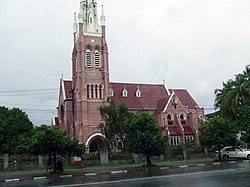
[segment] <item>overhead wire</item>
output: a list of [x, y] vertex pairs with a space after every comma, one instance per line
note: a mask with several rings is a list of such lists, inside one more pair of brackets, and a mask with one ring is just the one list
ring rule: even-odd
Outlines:
[[21, 89], [16, 90], [18, 89], [8, 90], [0, 90], [0, 94], [2, 91], [2, 93], [6, 93], [11, 92], [9, 93], [14, 92], [32, 92], [43, 91], [58, 90], [60, 89], [58, 88], [41, 88], [37, 89], [27, 89], [19, 90]]
[[[47, 95], [51, 95], [59, 92], [59, 88], [42, 88], [44, 89], [38, 88], [40, 89], [25, 89], [21, 90], [17, 89], [7, 90], [0, 90], [0, 97], [12, 97], [21, 96], [19, 97], [28, 96], [32, 96]], [[17, 103], [4, 102], [0, 102], [0, 106], [7, 105], [6, 107], [10, 106], [17, 107], [26, 112], [27, 113], [31, 113], [36, 114], [34, 113], [45, 114], [54, 114], [56, 113], [56, 109], [55, 105], [45, 105], [41, 104]], [[19, 106], [24, 106], [24, 108], [23, 108]], [[53, 108], [53, 109], [50, 108], [54, 107]]]
[[40, 95], [44, 95], [49, 94], [58, 93], [59, 88], [49, 88], [47, 89], [33, 89], [17, 90], [0, 90], [0, 95], [1, 97], [18, 96], [25, 96]]

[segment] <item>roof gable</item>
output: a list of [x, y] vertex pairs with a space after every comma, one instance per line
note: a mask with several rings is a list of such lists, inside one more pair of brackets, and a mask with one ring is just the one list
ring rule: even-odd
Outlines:
[[63, 89], [64, 99], [72, 99], [72, 93], [71, 95], [72, 87], [72, 81], [67, 80], [63, 80]]
[[177, 96], [180, 101], [185, 108], [187, 105], [188, 109], [195, 109], [198, 105], [191, 96], [188, 92], [187, 90], [183, 89], [171, 89], [170, 92], [172, 93], [174, 92]]

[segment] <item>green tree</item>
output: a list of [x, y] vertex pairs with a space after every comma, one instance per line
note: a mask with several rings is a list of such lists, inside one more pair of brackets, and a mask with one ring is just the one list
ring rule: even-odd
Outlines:
[[48, 155], [53, 157], [53, 171], [56, 171], [56, 156], [58, 155], [79, 156], [85, 151], [85, 146], [81, 144], [80, 144], [75, 140], [71, 140], [70, 137], [65, 134], [65, 132], [58, 128], [54, 126], [47, 127], [47, 128], [43, 126], [42, 128], [37, 128], [36, 132], [32, 138], [32, 152], [37, 155]]
[[31, 152], [31, 148], [32, 138], [34, 131], [32, 131], [29, 133], [19, 135], [16, 142], [17, 142], [15, 146], [13, 148], [13, 153], [18, 154], [30, 154]]
[[5, 107], [0, 107], [0, 152], [3, 153], [28, 153], [29, 151], [28, 146], [24, 145], [29, 145], [31, 134], [32, 136], [33, 128], [34, 130], [33, 125], [30, 121], [26, 113], [21, 110], [17, 108], [9, 109]]
[[230, 145], [236, 145], [237, 139], [238, 129], [235, 123], [236, 122], [231, 121], [228, 119], [223, 118], [219, 116], [216, 116], [212, 118], [200, 128], [203, 133], [201, 137], [200, 135], [200, 141], [202, 145], [211, 146], [215, 146], [219, 152], [220, 154], [220, 149], [225, 146]]
[[118, 144], [117, 140], [118, 138], [121, 142], [122, 146], [124, 146], [124, 124], [126, 120], [127, 119], [131, 117], [132, 115], [128, 110], [127, 106], [124, 104], [122, 104], [118, 107], [115, 106], [115, 103], [113, 99], [109, 98], [107, 102], [108, 102], [108, 106], [100, 107], [100, 113], [104, 122], [99, 125], [99, 129], [100, 128], [102, 133], [105, 135], [105, 139], [108, 150], [110, 150], [118, 146]]
[[[250, 65], [247, 65], [245, 68], [244, 72], [243, 70], [243, 74], [244, 76], [246, 81], [249, 81], [250, 80]], [[249, 82], [247, 83], [250, 84]]]
[[239, 119], [239, 115], [245, 106], [250, 105], [250, 81], [249, 77], [250, 73], [250, 65], [248, 65], [242, 73], [236, 75], [234, 80], [230, 79], [225, 84], [223, 81], [223, 88], [221, 89], [216, 89], [215, 92], [215, 107], [216, 109], [220, 109], [220, 113], [222, 117], [228, 118], [236, 121]]
[[215, 93], [215, 109], [219, 109], [220, 111], [221, 116], [229, 118], [234, 118], [234, 115], [232, 110], [231, 99], [232, 96], [228, 93], [231, 93], [233, 89], [233, 80], [230, 79], [230, 80], [225, 83], [223, 81], [223, 88], [221, 89], [216, 89], [214, 93]]
[[232, 110], [234, 118], [234, 119], [238, 120], [239, 119], [239, 115], [240, 113], [243, 109], [248, 103], [248, 101], [250, 97], [250, 88], [248, 82], [250, 81], [246, 81], [246, 76], [245, 78], [244, 74], [240, 74], [236, 75], [235, 79], [233, 83], [234, 83], [234, 88], [230, 94], [231, 94], [230, 96], [232, 100]]
[[240, 118], [237, 123], [238, 126], [241, 133], [241, 140], [246, 143], [250, 143], [250, 106], [248, 105], [249, 106], [245, 106], [240, 114]]
[[126, 147], [129, 152], [133, 152], [138, 154], [142, 154], [146, 157], [147, 161], [147, 165], [150, 166], [151, 164], [151, 156], [163, 154], [165, 150], [167, 141], [161, 136], [162, 129], [161, 127], [157, 125], [157, 122], [154, 116], [154, 115], [144, 112], [140, 112], [132, 117], [132, 119], [126, 121], [125, 130], [125, 135], [126, 139], [125, 141]]

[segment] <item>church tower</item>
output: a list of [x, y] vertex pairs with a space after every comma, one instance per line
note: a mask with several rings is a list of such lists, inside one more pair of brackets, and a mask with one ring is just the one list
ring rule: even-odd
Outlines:
[[[78, 15], [74, 14], [73, 32], [74, 42], [72, 56], [72, 80], [60, 80], [59, 104], [57, 108], [58, 116], [53, 119], [53, 123], [70, 135], [75, 136], [78, 141], [85, 144], [89, 152], [99, 151], [105, 148], [104, 143], [104, 137], [98, 128], [99, 125], [102, 121], [99, 108], [106, 105], [107, 98], [110, 96], [118, 106], [123, 103], [127, 105], [129, 112], [135, 113], [141, 111], [146, 111], [156, 116], [159, 125], [166, 128], [163, 133], [167, 136], [169, 144], [174, 146], [192, 140], [196, 139], [196, 143], [199, 144], [199, 128], [206, 120], [204, 109], [199, 107], [186, 89], [169, 89], [163, 84], [146, 84], [124, 83], [115, 83], [109, 82], [109, 74], [108, 49], [106, 40], [105, 19], [103, 7], [102, 6], [100, 19], [98, 22], [97, 7], [96, 0], [80, 0], [80, 7]], [[118, 138], [117, 143], [117, 149], [122, 143]]]
[[101, 118], [99, 110], [99, 106], [104, 106], [109, 93], [109, 74], [108, 53], [108, 49], [106, 40], [105, 19], [103, 7], [100, 18], [100, 24], [99, 24], [97, 12], [97, 5], [96, 0], [80, 0], [80, 7], [77, 22], [77, 16], [75, 12], [74, 17], [74, 21], [73, 25], [74, 35], [74, 45], [72, 55], [72, 89], [74, 94], [73, 99], [74, 107], [73, 118], [75, 129], [75, 135], [79, 142], [86, 144], [87, 148], [95, 150], [100, 148], [103, 137], [97, 127], [101, 123]]

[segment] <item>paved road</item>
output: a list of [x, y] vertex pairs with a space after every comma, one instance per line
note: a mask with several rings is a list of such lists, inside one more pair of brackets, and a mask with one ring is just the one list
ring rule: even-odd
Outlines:
[[[250, 182], [249, 175], [250, 169], [242, 169], [240, 170], [231, 169], [227, 170], [218, 170], [202, 172], [185, 173], [166, 176], [162, 176], [148, 177], [115, 181], [110, 182], [92, 183], [81, 185], [79, 186], [99, 187], [97, 186], [108, 187], [128, 187], [126, 186], [133, 187], [172, 187], [245, 187], [250, 186]], [[66, 185], [63, 187], [72, 187], [76, 185]]]
[[181, 167], [172, 169], [166, 168], [154, 169], [150, 171], [141, 171], [124, 173], [108, 174], [97, 175], [80, 177], [69, 177], [65, 176], [61, 178], [44, 179], [32, 181], [6, 182], [2, 184], [5, 187], [15, 186], [19, 187], [28, 186], [61, 186], [65, 187], [82, 186], [93, 186], [112, 187], [117, 186], [122, 187], [128, 186], [132, 187], [147, 186], [154, 186], [183, 187], [197, 187], [223, 187], [227, 187], [250, 186], [250, 161], [245, 162], [239, 161], [241, 162], [231, 162], [219, 164], [205, 165], [200, 164], [192, 167], [185, 167], [185, 165]]

